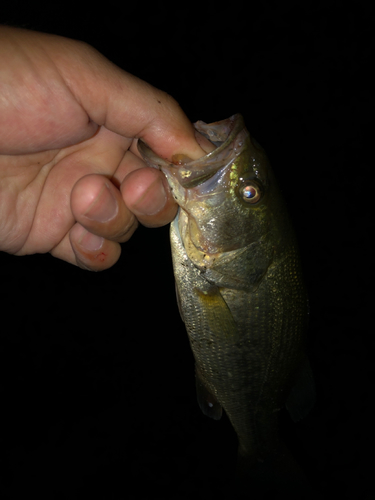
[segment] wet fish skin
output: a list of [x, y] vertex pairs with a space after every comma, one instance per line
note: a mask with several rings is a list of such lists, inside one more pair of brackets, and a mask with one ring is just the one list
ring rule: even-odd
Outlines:
[[278, 412], [286, 404], [293, 418], [302, 417], [314, 403], [313, 383], [305, 351], [308, 304], [307, 293], [303, 282], [296, 240], [285, 205], [265, 152], [249, 134], [240, 115], [213, 124], [196, 123], [195, 128], [218, 147], [201, 159], [176, 165], [157, 158], [144, 143], [139, 143], [140, 152], [148, 164], [160, 168], [166, 176], [180, 209], [170, 231], [173, 265], [180, 312], [185, 324], [196, 363], [196, 385], [199, 405], [205, 414], [216, 419], [220, 418], [223, 406], [237, 434], [239, 442], [240, 469], [256, 468], [283, 449], [278, 436]]

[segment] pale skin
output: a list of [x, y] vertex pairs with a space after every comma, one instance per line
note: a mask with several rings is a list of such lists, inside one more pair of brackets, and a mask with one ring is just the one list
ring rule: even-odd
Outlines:
[[200, 140], [198, 145], [191, 123], [172, 97], [120, 69], [87, 44], [57, 36], [0, 26], [0, 250], [19, 256], [36, 253], [47, 253], [83, 268], [97, 271], [109, 268], [118, 260], [121, 250], [120, 245], [132, 236], [139, 222], [149, 227], [159, 227], [171, 221], [177, 210], [164, 176], [157, 170], [146, 167], [137, 150], [137, 141], [140, 137], [160, 156], [170, 159], [178, 153], [195, 159], [204, 155], [209, 146]]

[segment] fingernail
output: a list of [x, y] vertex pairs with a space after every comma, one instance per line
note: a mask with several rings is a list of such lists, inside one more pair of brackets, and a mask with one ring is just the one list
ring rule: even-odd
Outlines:
[[133, 206], [136, 211], [144, 215], [154, 215], [161, 211], [164, 207], [167, 200], [167, 195], [163, 183], [161, 179], [158, 179], [153, 182]]
[[104, 184], [101, 189], [96, 199], [92, 203], [88, 209], [84, 214], [84, 216], [91, 220], [104, 223], [114, 218], [118, 211], [118, 207], [117, 202], [107, 185], [108, 184]]
[[104, 240], [104, 238], [100, 237], [89, 232], [85, 230], [84, 230], [82, 235], [79, 239], [78, 241], [79, 245], [89, 251], [96, 251], [100, 249], [103, 244]]

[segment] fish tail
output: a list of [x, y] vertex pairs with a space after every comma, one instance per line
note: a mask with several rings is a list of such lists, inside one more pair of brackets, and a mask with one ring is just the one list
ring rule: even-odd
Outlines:
[[236, 495], [239, 500], [246, 499], [259, 500], [273, 498], [281, 498], [287, 495], [288, 500], [295, 499], [302, 500], [311, 498], [312, 490], [309, 482], [304, 472], [294, 458], [291, 453], [284, 444], [280, 443], [277, 449], [265, 458], [261, 458], [248, 455], [244, 455], [239, 451], [237, 460], [236, 483]]

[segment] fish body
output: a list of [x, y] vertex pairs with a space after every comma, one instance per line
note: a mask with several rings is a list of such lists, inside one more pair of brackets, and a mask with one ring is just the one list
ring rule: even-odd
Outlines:
[[[174, 196], [180, 208], [170, 230], [173, 264], [180, 313], [186, 327], [196, 364], [196, 381], [198, 402], [204, 414], [218, 420], [224, 408], [237, 434], [239, 443], [239, 470], [258, 470], [257, 476], [262, 476], [260, 466], [283, 449], [278, 436], [278, 411], [286, 405], [295, 421], [305, 415], [314, 403], [313, 383], [305, 351], [308, 299], [302, 276], [296, 240], [285, 205], [265, 152], [249, 134], [240, 115], [235, 115], [228, 119], [211, 124], [196, 122], [195, 129], [214, 144], [216, 149], [201, 159], [173, 164], [159, 158], [143, 143], [139, 143], [139, 150], [148, 164], [160, 168], [166, 176]], [[265, 483], [270, 478], [266, 472]]]

